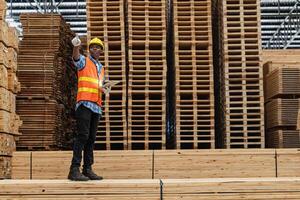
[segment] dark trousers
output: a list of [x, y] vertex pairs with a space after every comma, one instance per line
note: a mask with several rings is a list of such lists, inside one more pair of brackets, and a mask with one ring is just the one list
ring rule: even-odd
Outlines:
[[76, 167], [80, 167], [81, 162], [82, 158], [82, 152], [84, 152], [83, 163], [83, 168], [90, 168], [91, 166], [94, 162], [94, 157], [93, 153], [96, 136], [97, 129], [99, 120], [101, 116], [98, 114], [93, 112], [89, 109], [82, 105], [77, 108], [76, 113], [77, 128], [78, 132], [76, 136], [75, 137], [73, 148], [73, 156], [72, 161], [71, 168]]

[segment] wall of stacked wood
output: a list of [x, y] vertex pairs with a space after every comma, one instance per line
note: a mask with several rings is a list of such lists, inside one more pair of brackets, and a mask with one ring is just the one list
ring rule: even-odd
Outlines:
[[300, 132], [299, 128], [300, 112], [299, 113], [300, 105], [300, 67], [299, 50], [265, 50], [263, 54], [264, 68], [264, 80], [265, 102], [266, 130], [266, 146], [274, 148], [300, 148]]
[[16, 147], [20, 149], [54, 149], [58, 147], [63, 148], [71, 144], [72, 133], [77, 129], [73, 118], [75, 103], [75, 96], [77, 84], [76, 73], [71, 61], [72, 47], [71, 40], [74, 35], [70, 30], [69, 25], [65, 23], [61, 16], [53, 14], [41, 15], [43, 14], [22, 14], [20, 18], [23, 28], [23, 39], [20, 43], [18, 62], [18, 73], [21, 84], [21, 91], [17, 97], [17, 112], [23, 121], [23, 124], [20, 129], [22, 133]]
[[11, 178], [11, 164], [13, 151], [15, 151], [15, 142], [17, 138], [20, 134], [19, 132], [19, 128], [22, 122], [21, 122], [19, 117], [16, 113], [16, 95], [20, 89], [20, 85], [17, 78], [16, 74], [17, 68], [17, 64], [18, 42], [19, 42], [17, 33], [15, 29], [11, 27], [5, 22], [6, 2], [2, 0], [0, 0], [0, 179], [7, 178]]
[[224, 89], [224, 101], [220, 103], [225, 103], [225, 131], [223, 137], [223, 146], [226, 148], [262, 148], [265, 146], [264, 133], [263, 76], [261, 57], [260, 18], [260, 1], [256, 0], [226, 0], [222, 2], [222, 9], [223, 49], [224, 51], [222, 61], [224, 72], [221, 79], [221, 84]]
[[[136, 1], [128, 1], [125, 6], [122, 1], [94, 1], [92, 0], [87, 2], [88, 23], [88, 40], [94, 37], [98, 37], [105, 41], [106, 49], [105, 54], [101, 58], [102, 64], [106, 66], [106, 74], [110, 80], [116, 80], [122, 82], [114, 87], [110, 95], [106, 96], [105, 102], [104, 115], [100, 121], [99, 130], [99, 135], [96, 142], [101, 149], [164, 149], [166, 141], [166, 111], [165, 107], [166, 103], [166, 34], [165, 30], [166, 24], [166, 8], [165, 1], [144, 2]], [[124, 34], [128, 34], [127, 41]]]
[[[146, 144], [149, 138], [161, 138], [162, 144], [166, 142], [164, 128], [156, 130], [161, 132], [161, 136], [151, 136], [151, 118], [155, 119], [153, 123], [153, 128], [160, 123], [169, 127], [175, 123], [176, 127], [176, 148], [213, 148], [217, 147], [236, 148], [264, 148], [264, 116], [262, 74], [260, 30], [259, 0], [195, 1], [186, 1], [174, 0], [165, 2], [155, 1], [147, 1], [141, 2], [127, 1], [124, 7], [124, 13], [118, 19], [124, 19], [126, 41], [122, 44], [125, 45], [128, 70], [124, 77], [128, 78], [128, 91], [125, 97], [128, 103], [127, 122], [127, 142], [129, 149], [140, 148], [149, 148]], [[110, 44], [105, 35], [106, 22], [109, 10], [105, 10], [110, 3], [103, 1], [96, 3], [91, 0], [88, 4], [88, 28], [90, 38], [96, 36], [103, 37], [105, 43]], [[162, 105], [158, 100], [156, 105], [157, 109], [152, 112], [150, 103], [154, 102], [164, 96], [166, 73], [164, 72], [165, 54], [174, 58], [169, 60], [168, 83], [168, 97], [174, 94], [175, 98], [161, 98]], [[173, 30], [172, 34], [161, 30], [161, 26], [166, 26], [165, 20], [158, 21], [157, 18], [165, 19], [168, 23], [167, 30]], [[172, 39], [171, 43], [174, 45], [174, 53], [171, 45], [164, 50], [165, 38]], [[168, 108], [168, 116], [177, 116], [175, 120], [169, 119], [163, 122], [165, 115], [164, 108]], [[163, 66], [161, 73], [151, 67], [151, 63]], [[172, 106], [163, 105], [171, 99], [175, 102], [174, 109], [172, 114]], [[162, 121], [158, 120], [158, 111], [162, 113]], [[156, 94], [150, 95], [152, 89], [157, 90]], [[102, 18], [97, 18], [96, 13], [101, 13]], [[169, 88], [171, 84], [175, 84], [173, 91]], [[132, 141], [136, 141], [136, 147], [131, 146]], [[158, 95], [159, 86], [163, 92]], [[103, 60], [107, 59], [107, 55], [103, 55]], [[102, 34], [97, 30], [103, 29]], [[108, 120], [105, 114], [104, 121]], [[217, 124], [218, 130], [214, 131]], [[150, 8], [153, 4], [156, 8]], [[118, 25], [124, 29], [124, 25]], [[215, 107], [215, 101], [219, 102]], [[169, 141], [173, 140], [169, 136]], [[173, 75], [174, 80], [170, 79]]]
[[96, 148], [109, 150], [112, 149], [127, 149], [128, 142], [127, 141], [126, 101], [127, 89], [126, 72], [125, 41], [125, 23], [124, 2], [121, 0], [110, 1], [102, 0], [89, 0], [87, 3], [87, 14], [88, 32], [87, 41], [91, 41], [91, 38], [98, 37], [104, 42], [105, 46], [104, 54], [101, 54], [100, 61], [105, 67], [105, 76], [109, 78], [112, 81], [120, 81], [120, 83], [114, 87], [110, 94], [105, 97], [105, 108], [99, 124], [96, 142]]

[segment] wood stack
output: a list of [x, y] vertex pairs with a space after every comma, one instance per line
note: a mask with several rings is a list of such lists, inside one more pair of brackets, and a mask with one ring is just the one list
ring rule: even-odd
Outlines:
[[174, 34], [176, 86], [176, 135], [177, 149], [192, 149], [215, 148], [214, 108], [214, 92], [213, 69], [212, 29], [211, 0], [199, 1], [190, 1], [174, 0]]
[[294, 61], [275, 61], [266, 62], [264, 66], [265, 98], [265, 108], [267, 137], [266, 139], [268, 147], [285, 148], [300, 148], [300, 130], [296, 127], [299, 123], [300, 95], [300, 62]]
[[106, 95], [104, 105], [104, 112], [100, 120], [96, 141], [96, 149], [127, 149], [127, 132], [126, 109], [126, 94], [127, 84], [126, 79], [125, 36], [125, 27], [124, 22], [125, 18], [124, 9], [124, 4], [122, 0], [111, 1], [99, 0], [87, 0], [87, 13], [88, 35], [87, 40], [88, 42], [95, 37], [97, 37], [103, 41], [105, 46], [105, 49], [103, 53], [100, 57], [100, 61], [105, 68], [105, 76], [111, 81], [120, 81], [120, 83], [112, 88], [112, 90], [109, 95]]
[[166, 149], [166, 86], [167, 72], [166, 49], [166, 1], [162, 0], [152, 1], [148, 1], [128, 0], [128, 42], [129, 54], [128, 52], [129, 65], [128, 80], [129, 78], [128, 93], [128, 149]]
[[[283, 162], [279, 167], [279, 163], [300, 155], [296, 150], [292, 151], [287, 151], [284, 156], [274, 149], [241, 149], [237, 150], [233, 149], [210, 149], [208, 150], [156, 150], [150, 151], [144, 150], [126, 151], [122, 150], [104, 151], [95, 151], [95, 162], [93, 166], [94, 170], [102, 175], [106, 179], [148, 179], [155, 178], [159, 179], [164, 178], [182, 179], [183, 178], [238, 178], [261, 177], [275, 177], [277, 172], [281, 174], [285, 173], [286, 176], [294, 173], [296, 177], [300, 176], [299, 167], [294, 167], [287, 171], [284, 166], [295, 164], [299, 159], [299, 157], [285, 164]], [[64, 179], [69, 169], [69, 164], [72, 158], [72, 151], [49, 151], [35, 152], [14, 152], [13, 159], [12, 178], [17, 179], [25, 179], [30, 177], [32, 179]]]
[[223, 4], [223, 15], [222, 30], [224, 31], [223, 42], [224, 55], [222, 59], [224, 70], [224, 74], [221, 75], [222, 86], [225, 90], [224, 94], [225, 104], [225, 115], [226, 129], [223, 138], [224, 147], [229, 148], [263, 148], [265, 144], [264, 135], [264, 127], [263, 84], [263, 76], [261, 59], [260, 54], [261, 43], [260, 32], [260, 1], [256, 0], [226, 0], [222, 2]]
[[70, 30], [70, 28], [59, 15], [53, 14], [44, 15], [40, 14], [24, 14], [20, 16], [23, 27], [23, 39], [20, 44], [19, 60], [18, 65], [18, 73], [21, 84], [21, 92], [17, 97], [17, 111], [20, 115], [23, 122], [21, 129], [22, 135], [16, 146], [21, 149], [49, 149], [58, 147], [66, 147], [73, 132], [75, 126], [74, 121], [71, 116], [75, 107], [76, 79], [75, 71], [71, 61], [72, 47], [71, 40], [74, 35]]
[[0, 0], [0, 179], [7, 178], [11, 178], [11, 163], [13, 151], [15, 151], [15, 143], [16, 137], [20, 135], [19, 130], [20, 125], [21, 127], [21, 122], [18, 115], [16, 115], [16, 93], [18, 93], [20, 89], [20, 85], [17, 78], [16, 73], [17, 67], [18, 37], [15, 29], [8, 26], [9, 25], [5, 22], [6, 2], [2, 0]]

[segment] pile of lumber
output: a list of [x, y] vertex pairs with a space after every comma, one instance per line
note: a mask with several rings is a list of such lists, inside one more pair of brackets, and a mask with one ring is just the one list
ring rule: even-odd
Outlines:
[[20, 44], [18, 68], [18, 73], [21, 84], [21, 91], [17, 97], [17, 112], [23, 121], [21, 128], [22, 135], [17, 143], [17, 148], [24, 149], [54, 149], [58, 147], [66, 147], [70, 142], [69, 140], [76, 126], [75, 126], [73, 117], [75, 105], [76, 86], [77, 86], [76, 72], [71, 59], [72, 49], [71, 39], [74, 37], [74, 33], [70, 30], [70, 26], [64, 21], [60, 15], [54, 14], [22, 14], [20, 18], [23, 28], [23, 39]]
[[84, 195], [84, 199], [105, 200], [103, 199], [118, 200], [140, 199], [155, 200], [163, 199], [170, 200], [178, 199], [201, 200], [241, 200], [239, 199], [254, 200], [278, 199], [292, 200], [300, 198], [300, 178], [281, 178], [277, 179], [273, 178], [228, 178], [226, 179], [185, 179], [175, 180], [171, 179], [137, 180], [114, 180], [90, 181], [83, 183], [73, 182], [66, 180], [38, 180], [34, 181], [26, 180], [5, 180], [0, 183], [0, 189], [2, 193], [1, 197], [5, 199], [25, 200], [34, 199], [65, 199], [80, 200]]
[[17, 78], [16, 73], [17, 67], [18, 37], [16, 30], [8, 25], [5, 21], [6, 3], [4, 0], [0, 0], [0, 179], [7, 178], [11, 178], [11, 163], [13, 151], [15, 151], [15, 142], [16, 138], [20, 135], [19, 130], [21, 123], [19, 116], [16, 113], [16, 95], [20, 90], [20, 85]]
[[[126, 151], [122, 150], [104, 151], [95, 151], [95, 161], [93, 167], [96, 172], [100, 174], [106, 179], [155, 179], [170, 178], [174, 179], [193, 178], [235, 178], [280, 177], [300, 177], [300, 168], [298, 164], [300, 161], [300, 152], [296, 149], [228, 149], [216, 150], [210, 149], [208, 150], [144, 150]], [[72, 158], [72, 151], [18, 151], [13, 153], [12, 170], [12, 177], [15, 179], [65, 179], [69, 171], [69, 164]]]
[[[300, 105], [300, 59], [293, 55], [300, 52], [297, 50], [289, 50], [283, 51], [278, 50], [276, 51], [265, 51], [264, 78], [265, 104], [266, 128], [266, 143], [267, 147], [284, 148], [300, 148], [300, 132], [299, 128], [300, 112], [299, 113]], [[286, 55], [287, 59], [281, 59], [282, 56], [278, 55]]]

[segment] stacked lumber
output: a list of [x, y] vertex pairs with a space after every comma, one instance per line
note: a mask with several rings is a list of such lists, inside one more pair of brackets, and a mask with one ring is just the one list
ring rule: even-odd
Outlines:
[[300, 178], [225, 178], [223, 179], [175, 179], [134, 180], [111, 180], [80, 182], [73, 182], [66, 180], [5, 180], [0, 183], [0, 190], [4, 193], [0, 196], [5, 199], [25, 200], [34, 199], [66, 199], [79, 200], [84, 196], [85, 199], [103, 200], [107, 199], [114, 200], [124, 200], [137, 199], [158, 200], [162, 199], [171, 200], [179, 199], [200, 200], [238, 200], [242, 199], [253, 200], [264, 200], [268, 199], [281, 200], [279, 199], [292, 200], [299, 199]]
[[260, 35], [260, 1], [256, 0], [226, 0], [222, 2], [223, 4], [223, 18], [222, 22], [223, 38], [223, 45], [224, 55], [222, 59], [224, 71], [220, 79], [225, 90], [224, 94], [225, 104], [225, 114], [226, 129], [223, 138], [225, 148], [262, 148], [265, 146], [264, 129], [263, 81], [263, 76], [262, 65], [260, 55], [261, 54], [260, 47], [261, 40]]
[[[286, 164], [282, 163], [279, 167], [277, 162], [287, 160], [291, 155], [296, 157], [299, 153], [295, 150], [285, 152], [285, 155], [277, 153], [275, 149], [255, 149], [251, 150], [247, 149], [235, 150], [228, 149], [224, 150], [161, 150], [147, 151], [143, 150], [127, 151], [122, 150], [104, 151], [95, 151], [95, 162], [93, 166], [94, 170], [106, 179], [148, 179], [155, 178], [159, 179], [166, 178], [178, 179], [187, 178], [238, 178], [261, 177], [276, 177], [276, 174], [293, 174], [298, 177], [300, 174], [298, 164], [291, 168], [289, 172], [286, 171]], [[15, 152], [13, 156], [12, 178], [17, 179], [65, 179], [69, 170], [69, 164], [72, 158], [72, 151], [36, 151], [34, 152]], [[300, 159], [296, 158], [294, 164]]]
[[0, 0], [0, 179], [7, 178], [11, 178], [11, 163], [13, 151], [15, 151], [15, 141], [17, 136], [20, 135], [19, 128], [22, 122], [19, 117], [16, 113], [16, 95], [20, 90], [20, 85], [17, 78], [16, 73], [17, 67], [18, 37], [16, 30], [8, 25], [5, 21], [6, 3], [4, 0]]
[[71, 40], [74, 36], [69, 27], [59, 14], [49, 14], [45, 15], [39, 14], [22, 14], [20, 18], [23, 28], [23, 39], [20, 44], [18, 68], [18, 73], [21, 84], [21, 91], [17, 97], [17, 112], [20, 114], [23, 124], [20, 129], [22, 133], [16, 146], [21, 149], [48, 149], [60, 147], [66, 147], [73, 132], [75, 126], [74, 121], [71, 116], [75, 107], [76, 83], [76, 73], [71, 61], [72, 47]]
[[213, 69], [212, 29], [212, 19], [211, 7], [212, 5], [210, 0], [200, 1], [195, 0], [191, 1], [174, 0], [174, 43], [176, 87], [176, 133], [177, 149], [192, 149], [215, 148], [214, 107], [214, 92]]
[[128, 149], [166, 149], [166, 93], [167, 71], [166, 48], [166, 1], [162, 0], [152, 1], [148, 1], [128, 0], [128, 59], [129, 63], [128, 78]]
[[288, 200], [300, 199], [300, 193], [298, 192], [300, 187], [299, 178], [229, 178], [227, 179], [196, 179], [162, 180], [163, 184], [163, 195], [164, 199], [173, 200], [178, 199], [201, 200], [239, 200], [243, 199], [250, 200], [260, 200], [273, 199], [279, 200], [283, 199]]
[[[300, 131], [298, 127], [300, 118], [299, 114], [300, 96], [300, 62], [296, 59], [292, 59], [289, 61], [277, 61], [275, 57], [274, 61], [270, 60], [265, 60], [264, 69], [264, 75], [265, 105], [266, 127], [267, 133], [266, 144], [268, 147], [285, 148], [293, 148], [300, 147]], [[293, 55], [290, 50], [291, 55]], [[270, 59], [273, 59], [271, 56]]]
[[101, 39], [104, 43], [105, 49], [100, 57], [100, 61], [105, 68], [105, 77], [111, 81], [120, 81], [120, 83], [112, 88], [110, 94], [105, 96], [104, 101], [104, 111], [99, 123], [95, 147], [98, 149], [110, 150], [111, 149], [127, 149], [127, 132], [126, 109], [126, 91], [127, 87], [126, 76], [125, 39], [125, 27], [124, 22], [125, 18], [124, 7], [124, 1], [120, 0], [113, 1], [97, 0], [87, 0], [87, 22], [88, 34], [87, 41], [89, 42], [92, 38], [97, 37]]

